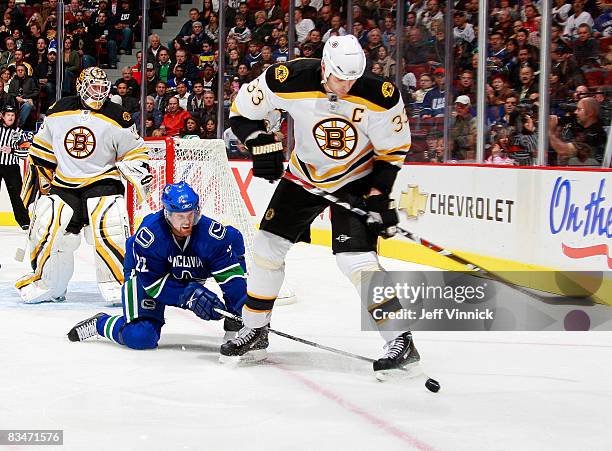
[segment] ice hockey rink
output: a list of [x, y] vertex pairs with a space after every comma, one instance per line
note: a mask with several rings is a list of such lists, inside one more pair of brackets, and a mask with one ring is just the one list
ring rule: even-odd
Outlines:
[[[75, 322], [103, 310], [116, 314], [120, 308], [105, 309], [96, 288], [92, 249], [82, 244], [75, 258], [76, 273], [64, 304], [21, 305], [12, 282], [28, 268], [12, 258], [23, 237], [16, 228], [0, 227], [1, 256], [0, 285], [0, 429], [63, 429], [65, 438], [61, 449], [81, 450], [441, 450], [612, 450], [610, 411], [612, 404], [612, 332], [550, 332], [414, 333], [425, 371], [443, 385], [437, 395], [426, 390], [421, 379], [376, 382], [368, 363], [332, 354], [272, 335], [268, 362], [252, 367], [232, 367], [219, 364], [217, 358], [223, 332], [221, 323], [204, 322], [188, 311], [169, 309], [159, 348], [153, 351], [130, 351], [101, 338], [70, 344], [65, 335]], [[287, 277], [300, 301], [275, 309], [273, 328], [345, 350], [373, 357], [382, 355], [382, 341], [376, 333], [360, 332], [358, 299], [352, 286], [337, 269], [329, 248], [298, 244], [288, 256]], [[420, 266], [383, 258], [387, 269], [410, 270]], [[8, 446], [1, 449], [30, 449], [25, 446]]]

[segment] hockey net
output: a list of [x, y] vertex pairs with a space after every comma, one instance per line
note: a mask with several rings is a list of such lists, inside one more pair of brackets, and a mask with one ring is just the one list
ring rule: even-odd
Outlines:
[[[147, 140], [146, 144], [149, 149], [149, 162], [153, 179], [146, 199], [138, 206], [132, 187], [128, 183], [127, 200], [130, 225], [134, 232], [144, 217], [149, 214], [158, 211], [162, 208], [161, 197], [164, 184], [185, 181], [200, 195], [200, 209], [203, 214], [225, 225], [231, 225], [239, 229], [244, 238], [246, 252], [245, 257], [248, 269], [253, 263], [253, 241], [256, 229], [254, 222], [242, 198], [239, 188], [228, 161], [224, 141], [220, 139], [189, 139], [167, 138], [158, 140]], [[284, 287], [278, 297], [284, 303], [296, 302], [292, 291]]]

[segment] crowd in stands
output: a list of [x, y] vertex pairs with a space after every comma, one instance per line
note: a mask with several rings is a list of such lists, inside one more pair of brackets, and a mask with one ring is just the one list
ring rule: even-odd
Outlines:
[[[393, 79], [400, 73], [402, 94], [409, 113], [414, 143], [410, 160], [442, 162], [444, 154], [442, 126], [447, 97], [451, 100], [450, 160], [474, 160], [476, 147], [476, 75], [478, 59], [478, 0], [458, 0], [448, 7], [442, 0], [407, 0], [402, 35], [397, 37], [396, 0], [354, 0], [352, 11], [346, 11], [346, 2], [338, 0], [227, 0], [225, 24], [219, 24], [218, 0], [203, 0], [200, 7], [189, 9], [189, 17], [170, 42], [163, 42], [155, 32], [148, 37], [145, 75], [140, 72], [140, 64], [121, 68], [121, 78], [113, 81], [113, 101], [119, 102], [139, 120], [140, 89], [146, 89], [146, 136], [178, 136], [217, 137], [219, 102], [223, 104], [225, 117], [240, 86], [262, 73], [269, 65], [289, 59], [289, 1], [295, 1], [295, 56], [321, 58], [323, 45], [330, 36], [353, 33], [361, 43], [368, 60], [367, 71]], [[74, 94], [75, 78], [81, 69], [94, 65], [116, 69], [119, 55], [132, 52], [142, 21], [138, 0], [70, 0], [65, 9], [66, 36], [63, 42], [63, 55], [57, 55], [55, 0], [28, 0], [26, 5], [17, 5], [11, 0], [0, 6], [3, 16], [0, 35], [0, 106], [10, 103], [19, 109], [19, 124], [29, 129], [55, 99], [57, 88], [65, 95]], [[544, 128], [550, 135], [549, 163], [585, 165], [601, 164], [606, 141], [605, 127], [610, 125], [610, 90], [612, 86], [612, 5], [602, 0], [555, 0], [552, 11], [551, 75], [549, 84], [551, 120]], [[490, 163], [530, 165], [536, 163], [539, 126], [537, 122], [541, 6], [532, 0], [491, 0], [487, 55], [487, 119], [488, 133], [486, 161]], [[175, 15], [181, 3], [177, 0], [152, 0], [149, 14], [153, 27], [162, 27], [166, 15]], [[445, 15], [451, 10], [453, 24], [450, 61], [446, 60]], [[62, 87], [56, 86], [55, 60], [60, 57], [64, 62]], [[219, 43], [219, 27], [225, 26], [226, 42]], [[573, 140], [583, 143], [570, 149], [562, 145]], [[225, 72], [219, 75], [219, 58], [224, 58]], [[447, 96], [445, 78], [450, 77], [451, 94]], [[352, 29], [348, 29], [347, 14], [352, 14]], [[218, 78], [223, 80], [223, 89], [219, 93]]]

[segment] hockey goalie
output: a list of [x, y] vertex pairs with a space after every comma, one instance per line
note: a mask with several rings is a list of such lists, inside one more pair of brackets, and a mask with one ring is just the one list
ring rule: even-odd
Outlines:
[[96, 275], [99, 289], [106, 302], [110, 304], [120, 303], [125, 245], [129, 230], [122, 177], [134, 186], [137, 197], [142, 200], [152, 179], [149, 171], [147, 149], [130, 115], [123, 107], [109, 101], [111, 84], [104, 71], [94, 66], [82, 71], [76, 85], [78, 95], [62, 98], [51, 107], [39, 131], [34, 137], [29, 156], [29, 163], [37, 167], [39, 173], [53, 174], [50, 189], [35, 201], [29, 234], [30, 260], [32, 271], [18, 280], [15, 285], [24, 303], [56, 302], [65, 300], [67, 287], [74, 270], [74, 253], [80, 243], [81, 230], [85, 227], [85, 240], [95, 248]]

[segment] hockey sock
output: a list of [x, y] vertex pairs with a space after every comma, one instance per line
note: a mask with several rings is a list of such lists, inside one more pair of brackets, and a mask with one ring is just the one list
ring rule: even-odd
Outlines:
[[105, 315], [98, 319], [96, 326], [99, 335], [107, 338], [113, 342], [119, 344], [123, 344], [120, 340], [119, 336], [119, 332], [125, 323], [126, 322], [125, 318], [121, 315], [115, 316]]

